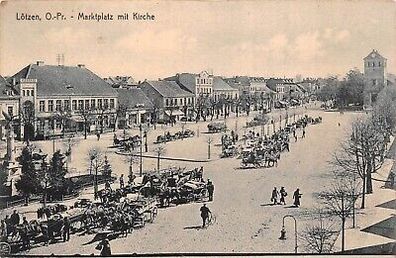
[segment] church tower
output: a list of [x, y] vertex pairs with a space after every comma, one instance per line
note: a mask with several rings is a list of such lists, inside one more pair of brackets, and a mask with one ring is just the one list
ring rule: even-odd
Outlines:
[[373, 49], [371, 53], [363, 59], [364, 61], [364, 74], [366, 82], [365, 92], [365, 96], [364, 105], [368, 107], [372, 106], [372, 102], [374, 102], [380, 90], [387, 85], [387, 59], [380, 55], [377, 50]]

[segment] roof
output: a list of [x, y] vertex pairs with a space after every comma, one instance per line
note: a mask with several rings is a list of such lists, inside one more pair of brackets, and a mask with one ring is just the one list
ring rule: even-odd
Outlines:
[[236, 91], [236, 89], [232, 87], [227, 83], [220, 77], [218, 76], [214, 76], [213, 83], [213, 91], [219, 90], [226, 91]]
[[137, 85], [137, 82], [130, 76], [111, 76], [107, 78], [104, 78], [105, 81], [114, 87], [124, 86], [128, 86]]
[[144, 81], [152, 87], [160, 94], [164, 97], [190, 97], [194, 96], [192, 93], [185, 90], [181, 89], [179, 85], [174, 81], [160, 80], [162, 81]]
[[120, 88], [115, 90], [118, 92], [118, 98], [119, 104], [124, 106], [130, 109], [138, 108], [140, 106], [143, 108], [148, 109], [152, 109], [154, 106], [152, 102], [150, 100], [144, 93], [141, 89], [137, 88], [123, 89], [125, 88]]
[[13, 95], [16, 94], [15, 89], [13, 89], [9, 83], [0, 75], [0, 99], [6, 99], [15, 98], [15, 99], [19, 97], [18, 95]]
[[364, 59], [363, 57], [363, 60], [370, 59], [381, 59], [386, 60], [386, 58], [385, 58], [381, 55], [379, 54], [377, 50], [373, 49], [370, 53], [371, 54], [367, 55]]
[[84, 67], [65, 66], [45, 65], [30, 64], [9, 79], [10, 80], [16, 78], [17, 82], [21, 79], [37, 79], [37, 96], [61, 96], [73, 94], [73, 95], [92, 96], [117, 96], [117, 92], [107, 83], [101, 78], [88, 69]]
[[180, 86], [184, 88], [190, 92], [195, 94], [196, 92], [196, 76], [198, 76], [198, 74], [186, 73], [181, 73], [167, 78], [164, 79], [164, 80], [177, 82]]

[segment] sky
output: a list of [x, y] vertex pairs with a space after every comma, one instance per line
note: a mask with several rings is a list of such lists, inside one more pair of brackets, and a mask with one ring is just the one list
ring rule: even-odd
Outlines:
[[[119, 75], [130, 75], [138, 80], [162, 78], [183, 72], [198, 73], [203, 70], [210, 70], [217, 75], [227, 76], [242, 75], [272, 77], [293, 77], [297, 75], [317, 77], [335, 74], [343, 75], [349, 70], [356, 67], [362, 70], [363, 63], [362, 58], [366, 56], [374, 49], [388, 59], [388, 71], [396, 73], [396, 2], [387, 0], [371, 1], [260, 1], [80, 1], [17, 1], [2, 1], [0, 7], [0, 74], [4, 76], [12, 75], [30, 63], [41, 60], [48, 64], [57, 64], [57, 54], [64, 54], [64, 65], [84, 64], [89, 69], [103, 77]], [[104, 22], [76, 20], [69, 17], [77, 17], [79, 12], [90, 13], [110, 13], [116, 15], [128, 12], [130, 20], [126, 21], [108, 21]], [[131, 19], [133, 12], [155, 14], [155, 21], [137, 21]], [[39, 14], [42, 21], [24, 21], [15, 19], [17, 13]], [[47, 12], [53, 13], [60, 12], [67, 18], [62, 21], [44, 20]]]

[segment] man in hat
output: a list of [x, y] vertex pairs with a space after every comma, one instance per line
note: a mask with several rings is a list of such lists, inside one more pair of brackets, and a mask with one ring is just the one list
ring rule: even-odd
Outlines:
[[207, 206], [206, 208], [206, 204], [202, 204], [204, 205], [200, 208], [201, 216], [203, 223], [202, 228], [205, 228], [206, 224], [206, 221], [211, 213], [211, 212]]
[[209, 180], [211, 179], [208, 179], [207, 184], [207, 188], [209, 196], [209, 201], [213, 201], [214, 187], [213, 183]]

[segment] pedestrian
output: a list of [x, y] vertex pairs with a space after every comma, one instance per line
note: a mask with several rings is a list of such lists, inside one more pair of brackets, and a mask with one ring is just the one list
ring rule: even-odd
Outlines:
[[124, 176], [122, 173], [119, 180], [121, 190], [123, 187], [124, 189], [124, 180], [123, 176]]
[[394, 186], [394, 180], [395, 176], [393, 170], [389, 175], [389, 179], [391, 188], [395, 187]]
[[338, 121], [338, 126], [340, 126], [340, 123]]
[[96, 247], [97, 250], [101, 250], [101, 251], [100, 255], [103, 256], [111, 256], [111, 250], [110, 243], [108, 238], [106, 238], [102, 240]]
[[0, 241], [6, 241], [7, 239], [8, 233], [7, 228], [8, 230], [6, 220], [4, 219], [2, 220], [1, 221], [0, 229], [1, 231]]
[[280, 204], [286, 205], [285, 200], [286, 195], [287, 197], [287, 192], [285, 190], [283, 186], [282, 186], [280, 190]]
[[301, 206], [300, 205], [300, 201], [302, 194], [300, 192], [299, 188], [297, 188], [293, 195], [294, 202], [294, 206], [297, 207]]
[[207, 186], [207, 188], [209, 196], [209, 201], [213, 201], [214, 187], [213, 183], [208, 179]]
[[100, 134], [101, 133], [97, 132], [97, 139], [99, 142], [100, 138]]
[[70, 219], [67, 217], [65, 217], [63, 221], [62, 232], [63, 240], [64, 242], [69, 241], [70, 237]]
[[205, 228], [206, 224], [206, 221], [211, 213], [211, 212], [207, 206], [206, 208], [206, 204], [203, 204], [203, 205], [200, 209], [202, 221], [203, 221], [202, 228]]
[[42, 223], [41, 226], [42, 235], [43, 235], [44, 244], [47, 246], [49, 245], [49, 233], [48, 224], [46, 223]]
[[305, 138], [305, 132], [306, 134], [305, 129], [305, 128], [303, 128], [302, 138]]
[[271, 198], [271, 202], [273, 202], [273, 206], [274, 205], [278, 204], [279, 193], [276, 187], [274, 187], [274, 189], [272, 191]]
[[15, 210], [14, 210], [10, 218], [10, 222], [14, 227], [20, 223], [20, 218], [19, 213]]

